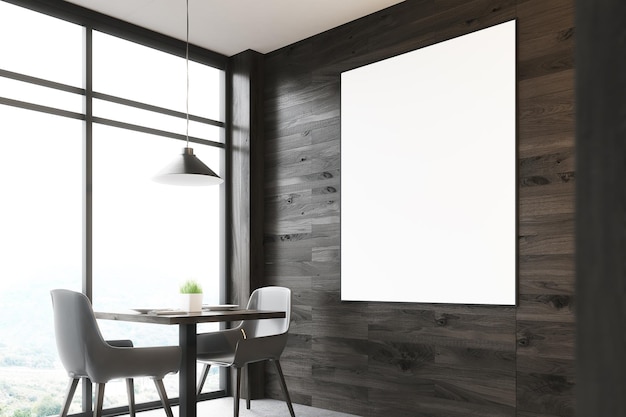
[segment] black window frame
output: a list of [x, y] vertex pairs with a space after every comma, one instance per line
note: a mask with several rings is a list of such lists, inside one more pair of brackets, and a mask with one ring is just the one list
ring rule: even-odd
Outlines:
[[[92, 35], [94, 30], [183, 58], [186, 58], [187, 46], [186, 42], [161, 34], [62, 0], [0, 0], [79, 25], [84, 28], [84, 89], [10, 71], [0, 68], [0, 76], [85, 96], [85, 111], [81, 113], [72, 112], [51, 107], [0, 97], [0, 104], [82, 120], [85, 124], [83, 147], [83, 259], [82, 290], [92, 300], [92, 203], [91, 198], [92, 168], [92, 124], [97, 123], [104, 124], [180, 140], [187, 140], [185, 135], [160, 131], [153, 129], [94, 117], [92, 113], [92, 100], [97, 98], [146, 109], [168, 115], [174, 115], [180, 117], [181, 113], [96, 92], [92, 88]], [[216, 142], [197, 138], [189, 137], [189, 142], [203, 144], [224, 149], [222, 163], [224, 175], [228, 176], [231, 170], [230, 163], [230, 122], [231, 94], [228, 93], [230, 76], [229, 60], [227, 56], [190, 44], [187, 51], [190, 60], [224, 71], [224, 121], [220, 121], [190, 116], [190, 120], [199, 119], [206, 123], [224, 128], [224, 142]], [[220, 237], [224, 247], [220, 278], [221, 298], [226, 299], [228, 246], [227, 238], [229, 197], [231, 193], [229, 181], [225, 181], [222, 197], [222, 216], [224, 220]], [[82, 412], [70, 415], [78, 417], [89, 417], [92, 413], [92, 389], [90, 382], [84, 380], [82, 386]], [[227, 375], [222, 375], [220, 382], [220, 390], [202, 394], [197, 397], [200, 401], [227, 396]], [[102, 410], [107, 417], [128, 414], [128, 406]], [[136, 404], [136, 411], [145, 411], [162, 407], [159, 401]], [[179, 398], [171, 398], [171, 403], [176, 406], [179, 402]]]

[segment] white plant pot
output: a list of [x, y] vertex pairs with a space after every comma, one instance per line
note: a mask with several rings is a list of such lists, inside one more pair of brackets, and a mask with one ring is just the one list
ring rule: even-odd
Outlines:
[[201, 312], [202, 308], [203, 294], [202, 293], [198, 294], [180, 294], [180, 306], [181, 310], [188, 312]]

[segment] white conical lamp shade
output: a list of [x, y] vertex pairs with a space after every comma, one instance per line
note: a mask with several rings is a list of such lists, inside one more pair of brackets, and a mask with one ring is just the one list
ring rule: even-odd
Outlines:
[[182, 155], [176, 158], [171, 164], [167, 166], [153, 178], [154, 181], [162, 184], [190, 186], [201, 186], [216, 185], [222, 183], [223, 179], [221, 178], [194, 155], [192, 148], [185, 147], [183, 151]]

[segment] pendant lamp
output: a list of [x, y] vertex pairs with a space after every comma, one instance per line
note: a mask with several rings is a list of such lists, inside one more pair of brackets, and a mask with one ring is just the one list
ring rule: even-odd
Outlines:
[[156, 182], [163, 184], [174, 185], [193, 186], [216, 185], [224, 181], [219, 176], [194, 155], [193, 149], [189, 147], [189, 0], [186, 0], [186, 72], [187, 76], [186, 83], [186, 135], [187, 145], [183, 150], [182, 155], [177, 158], [169, 165], [159, 172], [153, 179]]

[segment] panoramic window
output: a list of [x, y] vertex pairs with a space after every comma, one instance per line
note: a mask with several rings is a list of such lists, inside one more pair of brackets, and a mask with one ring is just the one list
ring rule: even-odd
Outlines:
[[[0, 115], [2, 138], [0, 165], [3, 193], [0, 241], [4, 260], [0, 264], [0, 390], [0, 417], [40, 417], [59, 414], [68, 379], [57, 355], [49, 290], [60, 287], [80, 291], [86, 283], [92, 288], [95, 310], [176, 307], [179, 284], [187, 278], [196, 278], [204, 286], [204, 303], [219, 304], [222, 288], [224, 187], [176, 187], [154, 183], [151, 177], [183, 151], [186, 128], [186, 59], [96, 31], [86, 38], [86, 27], [0, 1], [0, 37], [21, 41], [4, 43], [0, 65]], [[218, 174], [224, 173], [224, 70], [190, 60], [189, 65], [189, 136], [194, 153]], [[98, 321], [105, 339], [131, 338], [136, 346], [178, 345], [177, 327]], [[106, 384], [105, 409], [128, 405], [123, 381]], [[135, 382], [136, 404], [158, 400], [152, 381], [139, 379]], [[85, 72], [85, 39], [92, 39], [93, 73]], [[219, 371], [216, 367], [207, 381], [203, 392], [220, 390]], [[169, 398], [178, 397], [178, 376], [168, 376], [165, 382]], [[80, 388], [76, 393], [69, 413], [82, 413]], [[93, 122], [85, 115], [86, 100], [93, 100]], [[92, 212], [92, 224], [84, 226], [83, 212]], [[83, 256], [84, 243], [92, 246], [92, 258]], [[92, 80], [93, 91], [87, 91], [84, 79]], [[92, 189], [91, 198], [85, 198], [85, 183]], [[92, 282], [85, 282], [84, 271], [91, 271]], [[199, 331], [215, 329], [212, 325], [201, 325]], [[86, 162], [93, 170], [83, 170]]]
[[[94, 125], [93, 196], [93, 254], [94, 308], [106, 311], [120, 311], [131, 308], [176, 308], [178, 304], [178, 288], [186, 278], [194, 278], [202, 284], [205, 303], [219, 304], [220, 284], [220, 224], [219, 187], [179, 187], [162, 185], [151, 181], [151, 177], [182, 150], [179, 141], [111, 127]], [[178, 327], [101, 320], [99, 324], [104, 336], [109, 339], [131, 338], [136, 346], [178, 345]], [[219, 171], [219, 149], [194, 143], [194, 153], [214, 170]], [[151, 380], [136, 388], [137, 401], [157, 401], [158, 397]], [[177, 397], [178, 375], [166, 376], [165, 382], [169, 397]], [[119, 403], [109, 406], [123, 406], [127, 403], [124, 381], [115, 382]], [[219, 389], [218, 367], [204, 390]], [[201, 331], [219, 328], [211, 325], [202, 325]]]
[[[0, 248], [2, 255], [0, 266], [0, 385], [0, 417], [45, 416], [58, 412], [67, 385], [67, 375], [60, 364], [56, 350], [49, 289], [66, 288], [80, 291], [82, 270], [81, 252], [82, 240], [82, 189], [81, 145], [83, 128], [81, 121], [7, 106], [0, 105], [2, 140], [0, 156], [0, 175], [3, 195], [0, 222]], [[79, 412], [80, 408], [73, 407], [71, 412]]]

